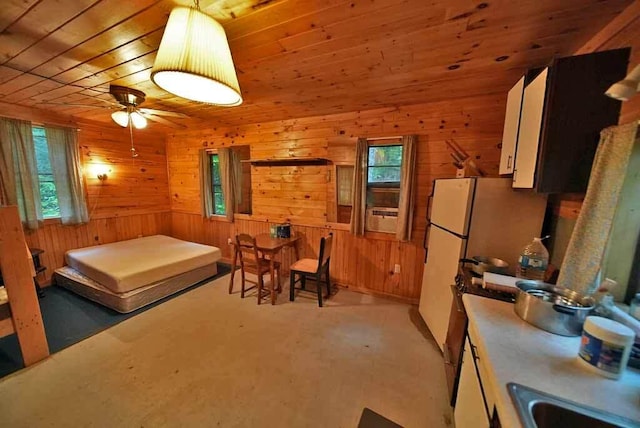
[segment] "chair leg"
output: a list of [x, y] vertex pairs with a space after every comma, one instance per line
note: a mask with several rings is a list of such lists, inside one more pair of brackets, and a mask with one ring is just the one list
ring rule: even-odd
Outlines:
[[272, 305], [275, 305], [277, 296], [277, 288], [274, 280], [275, 272], [273, 277], [272, 275], [269, 287], [271, 302]]
[[264, 288], [263, 280], [263, 276], [262, 275], [258, 275], [258, 281], [257, 279], [258, 284], [257, 285], [258, 289], [258, 293], [257, 297], [258, 299], [257, 304], [259, 305], [261, 304], [263, 288]]
[[245, 296], [245, 274], [244, 267], [241, 267], [241, 298], [244, 298]]
[[281, 293], [282, 291], [282, 277], [281, 267], [279, 267], [276, 271], [277, 278], [277, 282], [278, 292]]
[[328, 299], [331, 295], [331, 286], [330, 282], [329, 265], [327, 265], [325, 273], [326, 277], [325, 279], [326, 281], [327, 293], [327, 297]]
[[290, 274], [290, 294], [289, 299], [290, 301], [294, 301], [295, 293], [294, 294], [295, 284], [295, 271], [291, 271]]
[[316, 274], [316, 287], [319, 307], [323, 306], [322, 294], [321, 277], [321, 271]]
[[301, 284], [301, 288], [302, 290], [306, 290], [306, 275], [303, 273], [302, 272], [300, 279]]

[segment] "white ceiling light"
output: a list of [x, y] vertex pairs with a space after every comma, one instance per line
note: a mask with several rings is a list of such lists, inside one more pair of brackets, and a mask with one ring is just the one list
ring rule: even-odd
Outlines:
[[130, 116], [133, 126], [137, 129], [142, 129], [146, 127], [147, 125], [147, 121], [145, 117], [143, 115], [136, 111], [131, 111]]
[[231, 54], [225, 32], [222, 26], [211, 17], [200, 11], [196, 0], [196, 8], [178, 7], [173, 9], [168, 20], [151, 73], [151, 80], [161, 88], [173, 94], [190, 100], [224, 106], [233, 106], [242, 104], [242, 98]]
[[137, 129], [144, 129], [147, 125], [147, 120], [142, 114], [135, 110], [130, 107], [129, 106], [128, 110], [122, 110], [114, 112], [111, 116], [114, 121], [119, 125], [123, 127], [129, 126], [129, 122], [131, 119], [131, 124]]
[[634, 96], [640, 91], [640, 63], [622, 80], [613, 84], [605, 93], [608, 96], [617, 100], [623, 101], [627, 101]]
[[123, 127], [127, 127], [129, 122], [129, 116], [127, 112], [125, 111], [117, 111], [113, 113], [112, 112], [111, 116], [114, 121], [115, 122], [119, 125]]

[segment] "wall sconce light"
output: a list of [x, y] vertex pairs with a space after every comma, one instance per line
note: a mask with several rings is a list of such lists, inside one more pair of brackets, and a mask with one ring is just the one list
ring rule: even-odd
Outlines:
[[622, 101], [627, 101], [637, 94], [640, 90], [640, 63], [622, 80], [613, 84], [605, 93], [608, 96], [614, 99]]
[[107, 165], [101, 164], [93, 164], [91, 167], [92, 174], [96, 176], [97, 179], [103, 182], [108, 179], [108, 173], [111, 172], [111, 171]]

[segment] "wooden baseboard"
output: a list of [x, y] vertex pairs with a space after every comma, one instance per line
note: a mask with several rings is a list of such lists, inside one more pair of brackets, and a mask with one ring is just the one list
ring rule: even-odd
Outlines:
[[419, 305], [419, 299], [396, 295], [392, 294], [369, 289], [362, 287], [351, 286], [337, 283], [331, 283], [345, 289], [356, 292], [375, 296], [408, 304], [415, 305]]
[[[362, 287], [353, 286], [344, 284], [338, 283], [332, 280], [331, 284], [352, 291], [364, 294], [367, 294], [392, 300], [408, 304], [415, 305], [419, 305], [419, 298], [413, 298], [401, 296], [369, 289]], [[231, 265], [233, 261], [230, 259], [223, 257], [218, 261]], [[288, 275], [288, 271], [283, 271], [283, 278], [285, 273]]]

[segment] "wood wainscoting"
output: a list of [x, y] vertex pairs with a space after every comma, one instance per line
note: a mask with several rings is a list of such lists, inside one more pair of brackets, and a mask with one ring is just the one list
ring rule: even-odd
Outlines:
[[171, 215], [169, 211], [141, 214], [116, 217], [93, 219], [87, 224], [71, 226], [63, 226], [58, 219], [46, 220], [44, 225], [35, 231], [25, 231], [25, 239], [30, 248], [39, 248], [45, 251], [41, 256], [41, 262], [47, 269], [42, 276], [37, 277], [40, 282], [48, 285], [54, 270], [64, 265], [64, 255], [67, 250], [119, 241], [157, 234], [171, 235]]
[[[424, 251], [421, 246], [411, 242], [398, 242], [391, 234], [371, 233], [364, 237], [355, 237], [342, 225], [327, 226], [303, 225], [294, 223], [291, 230], [295, 233], [299, 233], [302, 237], [298, 244], [300, 256], [317, 258], [321, 237], [331, 233], [335, 235], [330, 269], [332, 282], [359, 291], [395, 297], [415, 303], [419, 299], [421, 278], [424, 258]], [[269, 232], [269, 222], [253, 219], [249, 216], [238, 215], [233, 223], [222, 220], [208, 220], [197, 214], [179, 212], [173, 211], [172, 216], [172, 235], [177, 238], [219, 247], [223, 254], [223, 261], [231, 263], [233, 254], [227, 239], [235, 239], [236, 234], [247, 233], [252, 235]], [[295, 255], [291, 249], [284, 249], [280, 256], [284, 272], [288, 272], [290, 264], [294, 261]], [[393, 274], [395, 263], [401, 264], [401, 274]]]

